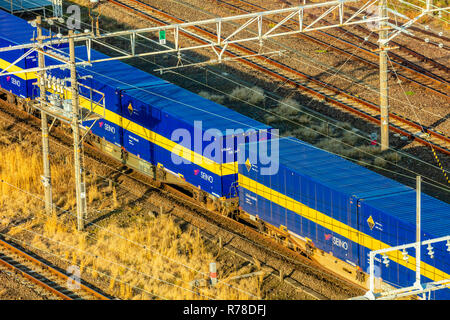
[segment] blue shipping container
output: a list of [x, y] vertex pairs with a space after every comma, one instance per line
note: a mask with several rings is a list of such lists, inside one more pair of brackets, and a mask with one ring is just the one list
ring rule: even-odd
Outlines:
[[[217, 197], [231, 198], [237, 196], [233, 186], [237, 180], [236, 149], [231, 143], [245, 142], [269, 138], [271, 128], [265, 125], [168, 82], [119, 61], [97, 62], [90, 66], [77, 68], [80, 78], [80, 83], [105, 95], [106, 117], [94, 125], [91, 132], [119, 146], [123, 146], [125, 150], [155, 165], [160, 165], [173, 174], [183, 177], [189, 183]], [[87, 48], [82, 46], [75, 49], [76, 58], [87, 60]], [[68, 70], [52, 69], [48, 73], [58, 78], [68, 77]], [[93, 50], [91, 59], [104, 59], [106, 55]], [[47, 65], [60, 64], [56, 60], [46, 58]], [[88, 99], [90, 92], [79, 90], [81, 95]], [[67, 48], [60, 51], [67, 53]], [[86, 75], [93, 76], [86, 79]], [[90, 104], [85, 102], [86, 108]]]
[[[410, 188], [323, 150], [317, 148], [294, 138], [281, 138], [279, 142], [279, 166], [274, 166], [270, 174], [262, 174], [262, 170], [267, 166], [261, 162], [257, 156], [265, 142], [252, 143], [239, 146], [239, 152], [244, 152], [249, 161], [239, 165], [239, 189], [240, 205], [243, 210], [277, 227], [283, 226], [293, 233], [313, 241], [316, 247], [332, 254], [342, 260], [368, 271], [367, 259], [369, 251], [411, 242], [415, 240], [414, 226], [415, 208], [415, 191]], [[423, 194], [423, 215], [422, 228], [424, 235], [437, 237], [450, 232], [450, 205]], [[387, 283], [404, 287], [414, 272], [414, 266], [403, 267], [402, 261], [393, 259], [387, 270], [381, 269], [379, 273]], [[449, 266], [450, 256], [442, 244], [432, 262], [424, 256], [424, 262], [429, 264], [428, 270], [423, 270], [424, 275], [437, 274], [427, 280], [438, 280], [450, 270]], [[442, 298], [449, 290], [437, 292], [435, 297]], [[440, 228], [435, 217], [443, 221]], [[371, 222], [372, 218], [375, 222], [371, 230]], [[270, 140], [269, 145], [276, 141]]]

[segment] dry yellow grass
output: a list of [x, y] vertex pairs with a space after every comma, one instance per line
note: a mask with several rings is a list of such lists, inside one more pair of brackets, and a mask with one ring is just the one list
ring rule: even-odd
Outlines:
[[[209, 263], [215, 261], [214, 255], [206, 250], [204, 241], [198, 233], [182, 232], [178, 225], [169, 216], [162, 216], [150, 220], [140, 218], [132, 226], [124, 227], [113, 224], [106, 229], [99, 229], [95, 236], [84, 233], [77, 233], [74, 225], [63, 224], [54, 217], [43, 221], [43, 227], [44, 234], [50, 241], [39, 236], [34, 237], [33, 246], [50, 251], [69, 260], [74, 265], [78, 265], [82, 273], [88, 273], [96, 279], [101, 274], [107, 274], [111, 278], [103, 277], [108, 281], [110, 293], [123, 299], [130, 299], [153, 298], [148, 293], [169, 299], [204, 299], [208, 298], [229, 299], [246, 299], [253, 298], [242, 291], [248, 291], [255, 295], [260, 295], [261, 278], [255, 277], [231, 282], [243, 292], [219, 282], [215, 288], [208, 287], [192, 288], [191, 281], [196, 280], [207, 279]], [[239, 274], [245, 270], [237, 270], [227, 275], [220, 275], [223, 280]]]
[[[250, 270], [239, 270], [225, 271], [218, 265], [219, 280], [224, 280], [212, 289], [209, 285], [195, 288], [190, 284], [194, 280], [208, 280], [209, 263], [214, 262], [216, 257], [208, 251], [205, 242], [198, 232], [183, 232], [171, 217], [163, 215], [156, 218], [144, 217], [136, 217], [125, 226], [112, 222], [104, 229], [93, 227], [87, 232], [80, 233], [76, 231], [76, 224], [72, 216], [66, 213], [58, 217], [55, 211], [50, 217], [45, 214], [43, 203], [36, 195], [43, 195], [43, 188], [39, 179], [42, 172], [42, 161], [39, 148], [25, 140], [19, 144], [0, 145], [0, 179], [6, 182], [0, 184], [0, 216], [2, 225], [9, 226], [8, 232], [12, 235], [25, 234], [26, 230], [31, 230], [36, 233], [32, 241], [32, 246], [45, 250], [60, 257], [73, 265], [79, 266], [82, 276], [89, 274], [92, 278], [104, 280], [105, 288], [110, 294], [125, 299], [155, 299], [154, 295], [168, 299], [247, 299], [255, 297], [244, 293], [249, 291], [254, 295], [260, 295], [261, 278], [255, 277], [229, 281], [231, 285], [241, 289], [239, 290], [224, 283], [228, 278]], [[51, 165], [53, 182], [53, 197], [59, 207], [72, 210], [75, 205], [73, 186], [73, 167], [70, 157], [53, 156]], [[119, 198], [117, 187], [113, 186], [99, 187], [96, 174], [88, 176], [88, 200], [90, 209], [117, 210], [131, 214], [141, 211], [141, 207], [128, 207], [125, 200]]]

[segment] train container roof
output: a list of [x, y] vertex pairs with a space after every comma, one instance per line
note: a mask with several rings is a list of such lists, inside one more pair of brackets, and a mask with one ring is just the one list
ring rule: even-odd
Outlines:
[[[16, 45], [24, 44], [32, 42], [32, 38], [36, 35], [36, 28], [32, 27], [26, 20], [22, 19], [0, 9], [0, 37]], [[49, 31], [43, 28], [43, 35], [49, 35]]]
[[15, 0], [11, 2], [11, 0], [0, 0], [0, 8], [2, 8], [9, 11], [12, 9], [13, 12], [18, 12], [22, 11], [40, 9], [52, 5], [52, 2], [49, 0]]
[[286, 168], [298, 173], [309, 177], [315, 181], [329, 187], [340, 191], [346, 194], [355, 196], [361, 198], [396, 192], [404, 192], [410, 189], [400, 183], [387, 178], [345, 159], [292, 137], [279, 138], [279, 158], [280, 164]]
[[[120, 90], [133, 98], [169, 114], [192, 124], [200, 119], [204, 130], [211, 129], [217, 129], [225, 134], [227, 129], [241, 129], [246, 130], [252, 128], [256, 130], [260, 129], [264, 130], [272, 128], [268, 126], [221, 105], [207, 99], [162, 79], [143, 71], [121, 61], [115, 60], [95, 63], [91, 66], [79, 67], [78, 69], [92, 74], [97, 81], [101, 82]], [[75, 49], [76, 58], [87, 60], [87, 54], [86, 47], [80, 46]], [[102, 59], [109, 57], [101, 53], [92, 49], [91, 55], [91, 59]], [[63, 50], [67, 52], [68, 48]]]
[[[378, 210], [378, 211], [388, 213], [397, 218], [414, 226], [416, 225], [416, 193], [414, 190], [410, 190], [409, 192], [365, 199], [362, 200], [363, 205], [367, 205]], [[437, 199], [422, 193], [421, 198], [421, 224], [423, 230], [436, 237], [446, 236], [450, 234], [450, 205]]]
[[[308, 177], [318, 183], [361, 200], [365, 203], [403, 221], [415, 223], [415, 214], [416, 208], [415, 191], [411, 188], [338, 156], [292, 137], [279, 139], [279, 159], [280, 165], [294, 172]], [[448, 234], [450, 227], [450, 205], [427, 195], [422, 193], [422, 208], [423, 216], [422, 225], [425, 231], [437, 236]], [[241, 168], [240, 173], [246, 174], [247, 170]], [[253, 142], [259, 144], [264, 142]]]

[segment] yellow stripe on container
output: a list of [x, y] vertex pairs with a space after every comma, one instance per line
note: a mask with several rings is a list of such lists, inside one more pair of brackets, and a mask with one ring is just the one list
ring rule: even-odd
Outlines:
[[[243, 175], [239, 174], [238, 179], [239, 186], [244, 188], [289, 210], [294, 212], [307, 219], [342, 236], [371, 250], [375, 250], [389, 248], [390, 246], [339, 221], [307, 206], [294, 199], [267, 187]], [[422, 261], [421, 264], [421, 274], [426, 277], [434, 281], [438, 281], [450, 278], [450, 275]], [[391, 260], [414, 271], [415, 271], [415, 257], [409, 256], [408, 262], [403, 260], [403, 255], [399, 250], [387, 253]]]

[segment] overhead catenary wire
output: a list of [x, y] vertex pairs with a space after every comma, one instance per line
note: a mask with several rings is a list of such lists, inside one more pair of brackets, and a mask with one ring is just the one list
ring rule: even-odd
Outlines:
[[[410, 157], [416, 160], [418, 160], [408, 154], [402, 153], [404, 155], [408, 157]], [[147, 90], [134, 86], [136, 89], [143, 90], [148, 92]], [[280, 115], [274, 114], [272, 112], [272, 114], [281, 118], [282, 118]], [[406, 169], [402, 167], [400, 167], [398, 168], [404, 169], [408, 171], [411, 171], [408, 169]], [[235, 122], [237, 122], [232, 119], [227, 119], [227, 120]], [[351, 132], [350, 131], [343, 128], [340, 129]], [[363, 152], [369, 155], [374, 156], [364, 151]], [[179, 74], [177, 75], [184, 76], [183, 74], [176, 73]], [[122, 83], [129, 85], [127, 83], [122, 81]], [[160, 96], [160, 97], [168, 99], [167, 98], [167, 97]], [[390, 148], [396, 152], [398, 152], [397, 150]], [[366, 137], [362, 137], [367, 140], [369, 139]], [[431, 179], [429, 180], [433, 181], [435, 184], [436, 182]], [[355, 159], [349, 158], [351, 159], [355, 161], [357, 160]], [[142, 58], [143, 60], [148, 61], [148, 60]], [[426, 164], [427, 163], [422, 161], [422, 163]], [[243, 124], [244, 125], [247, 127], [249, 127], [247, 125]], [[266, 110], [264, 110], [264, 111], [270, 113]], [[395, 164], [393, 165], [397, 166], [399, 165]], [[195, 80], [190, 78], [190, 79], [195, 81]], [[190, 105], [185, 104], [187, 106], [188, 106]], [[291, 106], [287, 105], [288, 106], [292, 108]], [[352, 134], [356, 134], [354, 133], [352, 132]], [[392, 162], [389, 163], [393, 164]], [[413, 179], [412, 177], [409, 178]], [[194, 106], [190, 106], [191, 107], [193, 107]], [[113, 79], [116, 80], [118, 79]]]
[[[433, 13], [427, 13], [427, 16], [429, 16], [435, 19], [437, 19], [447, 24], [450, 22], [446, 19], [442, 18], [438, 16], [433, 15]], [[409, 9], [418, 10], [416, 11], [420, 11], [422, 10], [415, 6], [407, 6], [405, 2], [404, 1], [400, 1], [401, 4]], [[422, 0], [417, 0], [425, 4], [426, 2]], [[448, 14], [449, 12], [446, 10], [443, 11]]]
[[[29, 230], [13, 223], [14, 222], [9, 222], [12, 224], [21, 229], [31, 233], [36, 234], [51, 241], [56, 242], [65, 246], [88, 254], [96, 258], [99, 258], [105, 261], [119, 266], [132, 272], [134, 272], [144, 276], [163, 283], [164, 284], [180, 289], [191, 292], [192, 293], [198, 295], [195, 291], [182, 287], [170, 282], [148, 274], [130, 267], [126, 265], [112, 261], [100, 256], [95, 254], [70, 245], [53, 239], [45, 236], [34, 231]], [[11, 187], [15, 187], [12, 184], [5, 183]], [[210, 297], [204, 296], [209, 299], [211, 299]], [[0, 181], [3, 183], [6, 181]], [[67, 213], [70, 211], [64, 211]], [[9, 235], [8, 233], [8, 237], [12, 237]]]
[[[320, 62], [318, 62], [307, 56], [295, 50], [276, 40], [272, 39], [267, 39], [266, 43], [270, 42], [272, 44], [278, 47], [281, 47], [286, 50], [293, 54], [295, 56], [290, 56], [290, 58], [300, 63], [305, 65], [319, 70], [322, 72], [329, 74], [351, 83], [352, 85], [361, 86], [373, 92], [377, 95], [379, 95], [379, 91], [366, 84], [362, 84], [356, 81], [346, 78], [348, 76], [339, 72], [342, 68], [341, 66], [337, 72], [335, 69], [333, 74], [329, 71], [335, 68], [331, 66], [327, 66]], [[183, 1], [177, 0], [169, 0], [172, 2], [181, 4], [189, 8], [194, 8], [197, 10], [209, 15], [213, 17], [220, 17], [193, 5], [184, 3]], [[350, 24], [349, 29], [345, 29], [345, 33], [342, 35], [344, 36], [348, 33], [357, 27]], [[436, 114], [428, 110], [422, 110], [422, 111], [433, 115], [439, 117], [444, 117], [444, 115]], [[329, 43], [325, 50], [326, 50], [335, 44], [339, 40], [336, 39]], [[404, 104], [403, 100], [390, 97], [401, 104]], [[256, 35], [255, 31], [249, 30], [245, 30], [252, 34]], [[318, 66], [305, 62], [308, 60], [320, 66]], [[369, 37], [373, 32], [372, 30], [370, 34], [366, 39], [365, 37], [364, 42], [368, 41]], [[351, 54], [353, 57], [356, 53], [356, 51]], [[300, 55], [301, 59], [295, 57]], [[420, 109], [420, 107], [413, 106], [418, 109]], [[361, 46], [357, 46], [357, 48], [361, 48]], [[269, 47], [270, 49], [274, 49], [273, 47]], [[346, 77], [342, 77], [341, 74], [342, 74]], [[235, 25], [235, 23], [229, 23]]]
[[[450, 180], [445, 169], [444, 169], [438, 156], [437, 155], [435, 150], [431, 144], [430, 147], [437, 162], [439, 166], [442, 171], [445, 178], [450, 185]], [[391, 60], [388, 55], [388, 59], [395, 74], [398, 80], [398, 75], [393, 65]], [[408, 102], [410, 102], [405, 90], [401, 84], [400, 82], [400, 86]], [[420, 119], [416, 112], [413, 109], [414, 114], [416, 117], [419, 124], [420, 124]], [[425, 134], [426, 134], [425, 130], [422, 125], [420, 125], [421, 129], [421, 131]]]
[[[279, 256], [288, 261], [298, 264], [299, 260], [295, 260], [281, 253], [275, 251], [244, 237], [238, 233], [223, 228], [219, 226], [208, 221], [204, 221], [207, 224], [232, 233], [234, 237], [235, 236], [240, 238], [258, 247], [262, 248], [271, 252]], [[44, 199], [38, 195], [32, 193], [28, 191], [8, 183], [8, 182], [0, 179], [0, 183], [4, 183], [15, 189], [27, 194], [39, 200], [40, 201], [44, 202]], [[171, 196], [188, 203], [201, 209], [205, 209], [197, 203], [175, 195], [163, 190], [158, 190], [163, 193]], [[94, 223], [89, 224], [114, 235], [119, 235], [106, 228]], [[128, 239], [125, 237], [121, 237], [126, 240], [142, 247], [143, 249], [147, 250], [150, 249], [146, 246]], [[63, 212], [75, 217], [75, 214], [70, 211], [54, 206], [54, 207]], [[127, 176], [129, 175], [107, 165], [99, 162], [100, 164], [108, 167], [111, 169]], [[315, 267], [310, 266], [302, 263], [302, 267], [309, 268], [307, 269], [315, 270]], [[194, 215], [186, 211], [185, 213], [195, 219]], [[201, 274], [208, 275], [200, 271], [197, 272]], [[129, 192], [133, 193], [133, 191], [127, 188], [124, 188], [129, 190]], [[232, 287], [231, 285], [225, 282], [224, 284]], [[96, 159], [91, 159], [97, 162], [98, 162]], [[222, 282], [219, 279], [218, 282]], [[136, 178], [130, 177], [132, 179]]]
[[[378, 94], [378, 92], [372, 88], [349, 79], [343, 78], [339, 75], [338, 77], [346, 81], [350, 81], [353, 84], [359, 86], [363, 86], [372, 91]], [[301, 63], [305, 64], [304, 58], [305, 59], [306, 58], [310, 60], [312, 60], [305, 56], [302, 56], [302, 58], [303, 59], [293, 58]], [[312, 67], [320, 69], [322, 72], [329, 73], [328, 68], [327, 70], [321, 69], [313, 65], [305, 63], [308, 65]], [[436, 116], [442, 117], [442, 115], [433, 114], [433, 113], [427, 110], [423, 110], [421, 111], [426, 112], [432, 114]], [[295, 52], [291, 49], [288, 49], [294, 54], [298, 55], [299, 53]], [[151, 61], [147, 60], [143, 57], [138, 57], [143, 60], [149, 62]], [[397, 101], [402, 104], [404, 103], [403, 101], [395, 99]], [[83, 22], [81, 23], [84, 25], [88, 25], [87, 23]], [[142, 45], [147, 47], [149, 46], [141, 43], [140, 45]], [[127, 38], [121, 37], [125, 40], [129, 40]], [[183, 57], [184, 60], [189, 61], [189, 60]], [[274, 42], [272, 41], [274, 40], [270, 39], [268, 40]], [[169, 54], [173, 56], [175, 55], [173, 54]], [[333, 67], [329, 67], [330, 70]], [[315, 62], [316, 63], [320, 64], [321, 63]], [[213, 73], [212, 71], [209, 72]], [[105, 29], [100, 29], [103, 30]], [[283, 44], [278, 44], [281, 45]]]
[[[325, 134], [311, 128], [298, 122], [292, 120], [276, 113], [274, 113], [258, 106], [245, 101], [238, 98], [236, 99], [246, 103], [265, 112], [278, 117], [289, 122], [296, 124], [314, 131], [320, 134], [328, 137], [339, 142], [348, 146], [356, 149], [370, 156], [377, 157], [366, 151], [362, 150], [357, 147], [351, 145], [341, 141], [337, 138]], [[422, 160], [412, 156], [406, 153], [391, 148], [389, 149], [397, 152], [404, 156], [409, 157], [424, 164], [432, 167], [439, 170], [440, 168], [434, 166]], [[187, 78], [194, 82], [199, 83], [224, 94], [226, 93], [207, 85], [203, 84], [196, 80], [189, 77], [187, 77], [182, 74], [177, 73], [177, 75]], [[364, 139], [364, 140], [371, 141], [368, 137], [358, 134], [344, 128], [340, 127], [337, 125], [333, 125], [345, 131], [349, 132]], [[404, 170], [409, 171], [417, 175], [418, 173], [406, 168], [398, 166], [397, 164], [390, 161], [387, 162]], [[245, 126], [248, 126], [242, 122], [238, 122], [233, 119], [221, 116], [223, 118], [230, 121], [236, 122]], [[395, 173], [394, 171], [388, 170], [381, 167], [376, 167], [387, 172], [391, 172]], [[287, 103], [279, 102], [282, 104], [291, 108], [294, 108]], [[145, 91], [149, 92], [148, 90], [144, 89], [134, 86], [134, 88]], [[357, 159], [349, 157], [345, 157], [350, 160], [356, 161]], [[121, 81], [120, 82], [128, 86], [133, 86], [125, 82]], [[404, 175], [402, 176], [415, 180], [415, 178]], [[163, 98], [167, 98], [164, 96], [158, 95], [158, 97]], [[430, 181], [440, 184], [440, 183], [430, 179]], [[91, 70], [90, 70], [90, 72], [101, 75]], [[423, 182], [427, 184], [434, 185], [425, 181]], [[192, 105], [184, 104], [184, 105], [189, 107]], [[116, 80], [109, 77], [107, 77], [112, 80]], [[343, 156], [336, 153], [332, 153], [341, 156]], [[66, 52], [59, 51], [64, 54]], [[101, 76], [106, 77], [106, 76], [102, 74]], [[251, 87], [249, 90], [253, 90]], [[176, 102], [178, 101], [172, 100]], [[428, 179], [430, 178], [424, 177]], [[311, 116], [315, 117], [314, 115]], [[318, 117], [315, 118], [319, 119]]]
[[[204, 69], [216, 75], [217, 76], [219, 76], [225, 79], [227, 79], [221, 75], [215, 73], [210, 71], [210, 70], [203, 68]], [[150, 61], [142, 57], [139, 58], [145, 61], [150, 62]], [[336, 76], [338, 73], [338, 71], [337, 71], [332, 75]], [[146, 45], [140, 44], [147, 47], [149, 46], [147, 45]], [[181, 74], [175, 73], [182, 76], [184, 75]], [[443, 117], [440, 115], [435, 115], [438, 116]], [[344, 129], [344, 130], [349, 131], [349, 130]], [[188, 77], [188, 79], [192, 79], [190, 78]], [[124, 39], [126, 38], [121, 37]], [[189, 61], [188, 59], [187, 61]], [[151, 63], [153, 63], [152, 61]], [[367, 139], [366, 137], [365, 139]]]
[[[0, 181], [20, 191], [25, 192], [43, 202], [43, 199], [38, 196], [20, 188], [12, 185], [5, 181]], [[98, 163], [103, 166], [108, 167], [106, 168], [125, 174], [115, 168], [109, 166], [93, 158], [89, 158], [89, 159]], [[119, 185], [118, 188], [123, 189], [137, 197], [139, 197], [139, 195], [135, 193], [135, 190], [130, 189], [126, 187]], [[53, 141], [61, 147], [65, 148], [71, 151], [71, 149], [65, 145], [57, 141]], [[53, 207], [65, 213], [74, 214], [69, 211], [61, 208], [56, 206]], [[109, 178], [96, 173], [97, 176], [100, 177], [106, 181], [113, 181]], [[167, 273], [175, 278], [179, 278], [182, 282], [188, 282], [173, 274], [163, 271]], [[86, 234], [89, 238], [96, 239], [92, 235]], [[234, 254], [237, 254], [230, 249], [225, 247], [229, 251]], [[200, 271], [196, 271], [201, 274], [206, 275], [208, 274]], [[33, 133], [29, 128], [23, 128], [26, 130]], [[233, 288], [233, 286], [228, 284], [229, 283], [224, 283], [224, 284]], [[209, 241], [214, 242], [212, 240], [206, 237], [205, 239]], [[16, 137], [11, 134], [6, 134], [11, 137]], [[200, 228], [193, 226], [196, 230], [200, 230]], [[120, 252], [127, 254], [129, 254], [121, 250]], [[220, 229], [221, 229], [218, 225], [214, 225]], [[99, 225], [92, 224], [96, 227]], [[85, 171], [90, 172], [89, 169]], [[209, 223], [212, 227], [213, 224]], [[88, 224], [91, 225], [91, 223]]]
[[[443, 37], [447, 37], [444, 33], [448, 32], [443, 28], [442, 31], [437, 32], [431, 29], [430, 29], [429, 25], [424, 26], [420, 23], [414, 25], [419, 27], [423, 29], [427, 32], [433, 34], [432, 37], [438, 38], [444, 40]], [[428, 43], [436, 46], [444, 50], [448, 50], [448, 46], [444, 46], [444, 42], [434, 42], [429, 40], [429, 38], [424, 38], [423, 40]], [[392, 5], [398, 13], [400, 11], [394, 1], [391, 1]], [[405, 4], [401, 2], [401, 5], [406, 6]], [[396, 18], [396, 23], [398, 27], [398, 25], [397, 20]], [[434, 15], [433, 18], [437, 18]], [[449, 22], [443, 21], [447, 23]], [[413, 8], [416, 9], [418, 8]]]
[[[127, 176], [132, 179], [136, 179], [129, 175], [119, 170], [101, 162], [93, 158], [89, 158], [92, 160], [112, 170]], [[36, 198], [41, 201], [45, 201], [39, 196], [31, 193], [16, 186], [10, 185], [12, 187], [27, 194]], [[278, 252], [269, 249], [264, 247], [265, 250], [268, 250], [280, 256], [284, 259], [293, 262], [298, 263], [298, 262]], [[241, 235], [233, 232], [233, 236], [236, 236], [257, 246], [263, 248], [261, 245], [248, 239], [244, 239]], [[213, 227], [217, 227], [219, 229], [228, 232], [230, 231], [208, 221], [205, 221], [205, 223]], [[119, 188], [123, 189], [132, 194], [139, 197], [135, 192], [136, 191], [123, 186], [119, 186]], [[200, 205], [196, 203], [191, 201], [187, 201], [191, 204], [201, 209], [204, 209]], [[56, 207], [55, 208], [74, 216], [72, 212]], [[184, 198], [183, 199], [173, 194], [169, 195], [186, 202]], [[195, 219], [194, 215], [188, 212], [184, 212], [188, 215]], [[307, 267], [309, 269], [315, 269], [307, 265], [303, 265], [303, 267]], [[110, 178], [97, 175], [107, 180], [111, 180]], [[59, 145], [65, 148], [70, 149], [70, 148], [62, 144]], [[158, 190], [165, 194], [170, 194], [163, 190]], [[231, 287], [233, 286], [225, 282], [224, 284]], [[23, 128], [26, 130], [31, 131], [29, 128]], [[145, 244], [141, 246], [145, 248]], [[197, 230], [200, 229], [196, 226]], [[55, 143], [59, 143], [56, 140]], [[0, 182], [5, 182], [4, 180]], [[94, 224], [94, 226], [98, 226]], [[252, 261], [249, 262], [253, 263]], [[218, 281], [221, 282], [221, 280]]]
[[[275, 253], [280, 256], [289, 261], [291, 261], [295, 263], [297, 263], [299, 262], [292, 259], [284, 255], [269, 249], [271, 252]], [[199, 204], [196, 203], [191, 201], [187, 201], [188, 202], [197, 207], [202, 208]], [[314, 269], [313, 267], [305, 265], [302, 266], [310, 269]], [[248, 241], [251, 242], [255, 245], [262, 247], [262, 246], [257, 243], [252, 242], [254, 241]], [[33, 194], [31, 194], [42, 201], [43, 201], [40, 197]], [[242, 238], [242, 237], [240, 234], [236, 233], [234, 233], [236, 236]], [[113, 168], [111, 169], [118, 171], [117, 169]], [[191, 215], [194, 219], [194, 216], [190, 214], [188, 215]], [[263, 248], [267, 250], [267, 248], [265, 247]], [[183, 201], [185, 201], [187, 200], [183, 199]], [[210, 223], [208, 222], [208, 224], [212, 224]], [[179, 197], [174, 196], [177, 198]]]
[[[239, 124], [245, 127], [250, 127], [244, 123], [227, 117], [209, 112], [183, 102], [178, 101], [156, 93], [150, 91], [144, 88], [140, 88], [132, 85], [128, 83], [118, 80], [120, 82], [129, 86], [131, 86], [138, 90], [144, 91], [148, 93], [156, 96], [159, 98], [165, 99], [173, 102], [181, 104], [187, 107], [190, 107], [194, 109], [203, 111], [210, 114], [215, 115], [226, 120]], [[355, 148], [360, 151], [369, 155], [372, 155], [368, 152], [360, 149], [344, 142], [340, 141], [340, 143], [344, 144], [351, 147]], [[417, 173], [409, 169], [405, 169], [404, 167], [401, 167], [396, 164], [392, 162], [388, 162], [400, 168], [414, 173], [417, 175]], [[338, 140], [338, 138], [333, 137], [329, 135], [326, 135], [330, 138], [334, 140]], [[289, 121], [288, 118], [283, 117], [277, 114], [274, 114], [284, 119]], [[272, 134], [277, 137], [281, 137], [280, 135]], [[114, 80], [110, 77], [106, 77], [112, 80]], [[306, 127], [305, 125], [299, 124], [302, 126]], [[410, 177], [412, 180], [416, 178]], [[97, 72], [93, 72], [91, 69], [91, 72], [95, 73]], [[320, 148], [314, 147], [318, 149]], [[99, 75], [101, 74], [96, 73]], [[251, 128], [254, 129], [256, 128]], [[340, 154], [335, 154], [338, 155]], [[355, 160], [357, 159], [352, 159]]]

